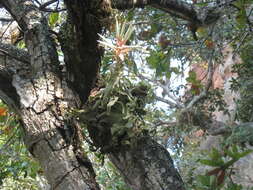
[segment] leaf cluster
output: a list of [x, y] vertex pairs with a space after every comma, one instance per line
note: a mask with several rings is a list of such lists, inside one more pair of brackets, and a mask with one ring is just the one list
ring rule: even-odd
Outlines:
[[142, 120], [142, 116], [146, 113], [145, 109], [145, 105], [149, 102], [151, 98], [149, 95], [149, 86], [143, 83], [141, 83], [134, 85], [128, 80], [121, 78], [121, 79], [114, 81], [113, 85], [109, 85], [105, 88], [98, 91], [95, 96], [91, 96], [84, 109], [80, 116], [81, 120], [86, 123], [90, 136], [94, 138], [93, 140], [96, 147], [101, 149], [101, 152], [105, 152], [110, 151], [118, 146], [123, 145], [129, 145], [131, 137], [137, 136], [142, 133], [142, 126], [144, 125], [144, 121]]
[[16, 116], [9, 110], [6, 107], [1, 101], [0, 104], [0, 112], [1, 110], [0, 119], [0, 187], [3, 186], [1, 189], [9, 189], [4, 186], [9, 185], [14, 187], [13, 183], [19, 183], [20, 188], [22, 187], [26, 188], [33, 189], [37, 188], [36, 182], [36, 178], [38, 175], [38, 171], [41, 171], [39, 165], [31, 158], [20, 137], [21, 137], [22, 133], [20, 129], [20, 125], [18, 124]]

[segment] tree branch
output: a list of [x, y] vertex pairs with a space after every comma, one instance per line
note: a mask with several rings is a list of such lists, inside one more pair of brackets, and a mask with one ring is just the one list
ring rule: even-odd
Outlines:
[[[102, 33], [102, 27], [100, 18], [103, 14], [103, 20], [106, 16], [110, 16], [107, 7], [109, 7], [106, 0], [102, 1], [97, 1], [97, 3], [91, 3], [91, 1], [65, 0], [65, 2], [68, 12], [69, 19], [65, 26], [62, 28], [59, 41], [60, 41], [62, 50], [64, 55], [64, 60], [66, 64], [67, 72], [69, 77], [68, 80], [69, 84], [74, 88], [77, 93], [81, 98], [82, 104], [86, 101], [89, 95], [90, 91], [94, 86], [98, 72], [101, 59], [102, 54], [103, 56], [103, 51], [101, 47], [99, 47], [98, 42], [99, 38], [98, 33]], [[93, 10], [92, 17], [83, 10]]]
[[237, 125], [229, 126], [222, 122], [217, 122], [219, 123], [219, 127], [213, 125], [208, 132], [209, 135], [217, 136], [218, 135], [230, 135], [234, 133], [238, 133], [245, 139], [236, 139], [238, 140], [245, 141], [243, 142], [249, 141], [253, 142], [253, 139], [247, 137], [252, 137], [253, 135], [253, 122], [249, 122], [243, 123]]
[[[49, 27], [46, 19], [40, 11], [35, 5], [33, 1], [31, 0], [22, 1], [18, 0], [0, 0], [5, 8], [12, 16], [17, 22], [24, 33], [26, 46], [31, 57], [31, 69], [32, 73], [31, 74], [35, 76], [40, 77], [45, 74], [44, 73], [51, 72], [58, 75], [60, 74], [58, 65], [59, 65], [58, 55], [56, 49], [55, 44], [51, 36], [49, 31]], [[40, 49], [43, 48], [43, 51]]]
[[3, 22], [13, 22], [15, 20], [11, 18], [0, 18], [0, 21]]
[[170, 93], [169, 89], [167, 85], [164, 85], [159, 82], [155, 80], [152, 80], [145, 76], [139, 73], [137, 73], [137, 77], [138, 77], [143, 80], [145, 80], [154, 84], [158, 86], [163, 89], [163, 90], [165, 93], [171, 100], [168, 100], [166, 99], [155, 95], [155, 98], [159, 101], [163, 102], [169, 105], [173, 108], [182, 108], [183, 106], [177, 99], [177, 98], [172, 96]]
[[4, 101], [8, 106], [16, 112], [18, 112], [20, 106], [19, 103], [19, 97], [17, 93], [16, 92], [15, 88], [13, 87], [11, 81], [12, 83], [11, 77], [8, 75], [9, 74], [0, 70], [0, 99]]
[[119, 171], [124, 178], [126, 183], [134, 190], [172, 190], [185, 190], [184, 184], [181, 178], [174, 165], [170, 155], [168, 151], [161, 145], [156, 142], [149, 136], [139, 137], [137, 138], [135, 143], [132, 137], [131, 141], [131, 146], [125, 147], [113, 152], [109, 153], [108, 156], [109, 158]]
[[[197, 10], [193, 5], [181, 0], [139, 0], [135, 1], [129, 0], [111, 0], [112, 7], [121, 10], [129, 9], [134, 8], [143, 8], [148, 5], [166, 12], [174, 16], [190, 22], [197, 26], [201, 26], [205, 25], [206, 26], [216, 22], [221, 14], [217, 11], [215, 11], [216, 6], [211, 8], [210, 11], [202, 11], [200, 14]], [[221, 5], [218, 6], [221, 7]]]
[[194, 9], [192, 5], [181, 0], [140, 0], [136, 1], [128, 0], [112, 0], [112, 7], [121, 10], [135, 8], [143, 8], [148, 5], [149, 5], [164, 11], [170, 14], [191, 22], [198, 22], [197, 13]]
[[[60, 9], [59, 7], [60, 1], [58, 0], [51, 0], [47, 2], [46, 2], [43, 4], [39, 6], [39, 9], [44, 12], [60, 12], [65, 11], [68, 9], [61, 7]], [[49, 7], [53, 4], [56, 3], [55, 7], [53, 8], [51, 8]]]
[[197, 15], [198, 15], [193, 6], [191, 6], [193, 5], [185, 2], [186, 1], [176, 0], [161, 0], [159, 1], [155, 0], [151, 0], [151, 6], [152, 6], [159, 9], [164, 11], [172, 15], [177, 17], [199, 25], [201, 24], [201, 20], [198, 19]]
[[1, 52], [6, 55], [19, 61], [24, 63], [25, 64], [30, 64], [30, 57], [27, 51], [22, 50], [12, 45], [8, 44], [0, 43], [0, 52]]
[[12, 108], [17, 112], [19, 106], [19, 97], [15, 89], [12, 84], [12, 75], [23, 70], [30, 67], [30, 58], [29, 53], [25, 51], [17, 48], [16, 47], [9, 44], [0, 43], [0, 97], [6, 104]]
[[194, 97], [183, 110], [183, 112], [188, 110], [192, 108], [198, 101], [207, 96], [207, 94], [212, 84], [212, 79], [214, 71], [213, 61], [213, 57], [214, 51], [213, 51], [210, 57], [208, 64], [207, 78], [207, 82], [205, 87], [203, 91], [197, 96], [194, 96]]
[[173, 102], [159, 96], [155, 95], [155, 98], [156, 100], [167, 104], [173, 108], [175, 108], [179, 106]]
[[49, 1], [48, 1], [41, 5], [39, 8], [42, 9], [47, 8], [45, 7], [49, 6], [54, 3], [60, 0], [51, 0]]
[[232, 133], [232, 129], [228, 127], [224, 126], [225, 127], [221, 127], [212, 131], [211, 129], [210, 131], [209, 129], [208, 134], [213, 136], [222, 135], [231, 134]]
[[[23, 31], [27, 31], [27, 30], [32, 28], [32, 25], [30, 24], [39, 24], [35, 21], [40, 17], [42, 17], [42, 15], [37, 10], [38, 8], [34, 5], [32, 1], [28, 0], [30, 1], [11, 0], [0, 0], [0, 4], [4, 5], [3, 6], [12, 16], [18, 23], [20, 27]], [[31, 16], [31, 15], [33, 15], [32, 19]]]

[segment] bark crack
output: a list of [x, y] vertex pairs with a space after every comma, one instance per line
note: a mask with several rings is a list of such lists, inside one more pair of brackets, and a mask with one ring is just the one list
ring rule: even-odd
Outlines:
[[66, 173], [66, 174], [61, 177], [57, 182], [56, 180], [56, 184], [54, 186], [53, 184], [52, 190], [55, 190], [63, 181], [68, 175], [80, 167], [81, 166], [76, 166], [78, 167], [75, 167], [71, 170], [67, 172]]

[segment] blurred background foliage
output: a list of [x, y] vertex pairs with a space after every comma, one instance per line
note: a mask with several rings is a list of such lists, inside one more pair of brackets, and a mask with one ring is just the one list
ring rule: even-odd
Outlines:
[[0, 101], [0, 186], [2, 190], [25, 189], [37, 189], [38, 179], [39, 173], [42, 172], [38, 164], [32, 158], [29, 154], [23, 143], [22, 136], [22, 131], [18, 123], [18, 119], [16, 115], [12, 112]]

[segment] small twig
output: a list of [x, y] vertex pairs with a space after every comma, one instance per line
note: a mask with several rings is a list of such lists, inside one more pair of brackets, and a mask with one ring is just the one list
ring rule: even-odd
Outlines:
[[176, 125], [178, 123], [176, 122], [166, 122], [160, 121], [153, 126], [155, 127], [161, 126], [165, 125], [171, 127]]
[[153, 83], [162, 88], [165, 93], [172, 101], [168, 100], [158, 96], [155, 96], [155, 98], [159, 101], [163, 102], [173, 107], [182, 108], [183, 106], [177, 99], [170, 94], [170, 91], [167, 85], [163, 85], [157, 81], [156, 80], [152, 80], [139, 73], [138, 72], [137, 77], [139, 77], [141, 79], [145, 80], [149, 82]]
[[13, 22], [15, 20], [12, 18], [0, 18], [0, 21], [3, 22]]
[[230, 5], [232, 5], [232, 3], [238, 0], [230, 0], [226, 1], [221, 1], [220, 5], [219, 3], [218, 6], [223, 8], [224, 7]]
[[249, 26], [250, 33], [251, 32], [253, 32], [252, 26], [252, 22], [250, 21], [250, 17], [253, 11], [253, 7], [250, 11], [248, 16], [247, 17], [247, 23]]
[[168, 44], [169, 47], [181, 47], [188, 46], [192, 46], [200, 44], [199, 42], [195, 42], [191, 43], [178, 43], [172, 44]]
[[10, 57], [27, 64], [30, 64], [30, 57], [28, 52], [18, 48], [9, 44], [0, 43], [0, 52], [4, 53], [6, 55], [10, 56]]
[[204, 89], [198, 96], [194, 96], [194, 97], [184, 109], [183, 111], [187, 111], [188, 110], [200, 100], [205, 97], [206, 97], [209, 90], [212, 84], [212, 79], [214, 71], [213, 61], [213, 57], [214, 51], [213, 51], [210, 57], [208, 64], [208, 68], [207, 81], [206, 85]]
[[[46, 12], [60, 12], [68, 10], [65, 8], [59, 8], [60, 1], [58, 0], [52, 0], [50, 1], [49, 1], [43, 4], [39, 7], [40, 10]], [[53, 4], [56, 3], [57, 2], [56, 6], [54, 7], [56, 8], [49, 8], [47, 7]]]
[[9, 28], [13, 22], [14, 21], [10, 22], [3, 32], [1, 36], [0, 37], [0, 41], [2, 41], [3, 37], [4, 36], [6, 32]]
[[40, 6], [41, 6], [41, 2], [37, 1], [39, 0], [33, 0]]
[[58, 0], [56, 5], [55, 9], [58, 9], [60, 2], [59, 0]]
[[232, 129], [226, 126], [222, 127], [221, 127], [217, 129], [212, 131], [208, 131], [208, 134], [213, 136], [222, 135], [231, 134], [232, 133]]
[[40, 9], [41, 11], [48, 12], [62, 12], [68, 10], [65, 8], [57, 9], [43, 8], [45, 9]]
[[245, 32], [241, 39], [234, 52], [233, 53], [232, 58], [234, 58], [238, 52], [243, 43], [249, 34], [249, 31], [248, 31], [246, 32]]
[[160, 97], [156, 95], [155, 94], [155, 99], [162, 102], [167, 104], [171, 106], [173, 108], [175, 108], [179, 106], [175, 103], [164, 98]]
[[44, 9], [48, 6], [49, 6], [54, 3], [58, 1], [59, 0], [51, 0], [43, 4], [38, 8], [40, 9]]

